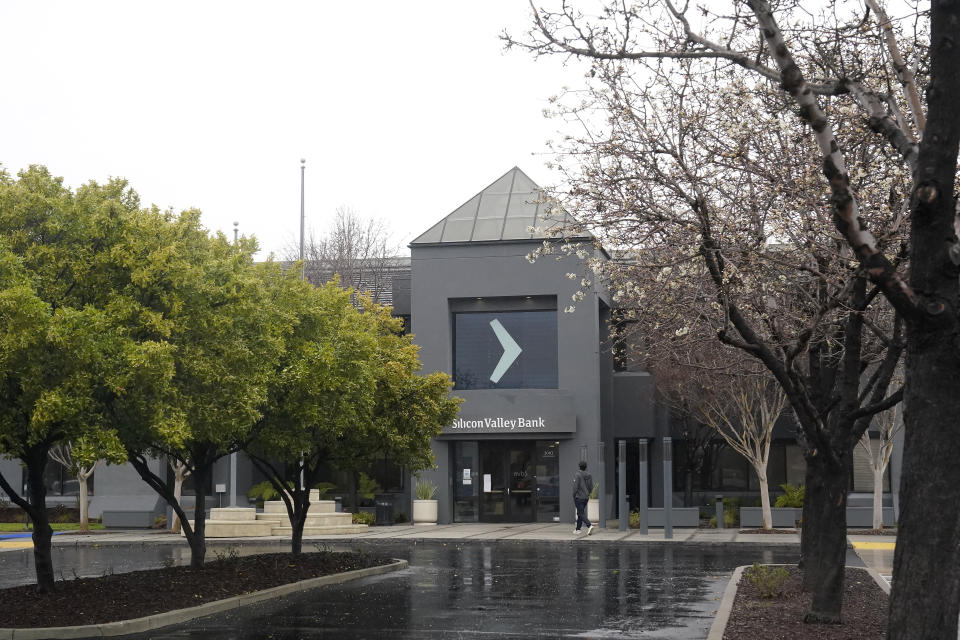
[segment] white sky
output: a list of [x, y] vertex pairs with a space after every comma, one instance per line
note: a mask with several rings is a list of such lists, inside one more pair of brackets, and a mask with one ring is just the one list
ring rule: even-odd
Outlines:
[[398, 244], [404, 245], [516, 164], [544, 187], [558, 178], [544, 167], [545, 140], [556, 137], [557, 124], [541, 115], [549, 96], [582, 82], [583, 67], [553, 59], [536, 61], [522, 51], [503, 52], [498, 36], [505, 27], [518, 36], [529, 22], [529, 6], [522, 0], [227, 2], [4, 1], [0, 6], [0, 59], [4, 59], [4, 89], [0, 104], [0, 162], [11, 174], [31, 164], [44, 164], [71, 187], [112, 176], [126, 177], [147, 205], [201, 209], [206, 227], [232, 235], [235, 220], [242, 234], [257, 235], [264, 257], [298, 242], [300, 202], [300, 157], [306, 158], [306, 226], [322, 232], [337, 206], [349, 206], [362, 216], [384, 218]]

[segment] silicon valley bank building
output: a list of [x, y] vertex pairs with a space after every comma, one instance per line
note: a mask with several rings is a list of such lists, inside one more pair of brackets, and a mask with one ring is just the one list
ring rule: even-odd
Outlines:
[[[745, 459], [729, 447], [715, 449], [697, 477], [684, 471], [687, 455], [682, 430], [669, 450], [663, 439], [672, 435], [666, 409], [654, 401], [653, 380], [642, 370], [616, 370], [609, 337], [611, 308], [606, 294], [594, 285], [571, 313], [565, 311], [580, 288], [584, 261], [576, 255], [544, 256], [531, 263], [526, 256], [541, 246], [551, 226], [565, 221], [549, 219], [540, 189], [519, 168], [513, 168], [411, 242], [410, 264], [397, 258], [382, 281], [350, 283], [370, 291], [377, 301], [391, 305], [415, 336], [424, 371], [447, 371], [456, 382], [452, 394], [463, 398], [458, 417], [431, 443], [438, 467], [421, 474], [438, 486], [438, 522], [574, 522], [571, 481], [579, 462], [585, 459], [600, 488], [600, 519], [618, 517], [620, 450], [625, 451], [625, 492], [630, 510], [638, 508], [642, 489], [651, 508], [663, 507], [665, 492], [674, 506], [682, 504], [684, 482], [690, 485], [690, 506], [710, 504], [717, 493], [754, 500], [759, 494], [756, 478]], [[99, 466], [92, 479], [90, 516], [111, 515], [117, 526], [151, 526], [155, 516], [171, 511], [129, 465]], [[229, 456], [216, 462], [211, 485], [203, 490], [211, 507], [235, 496], [246, 507], [248, 489], [264, 479], [241, 454], [233, 475]], [[804, 483], [804, 461], [788, 427], [777, 425], [767, 470], [770, 487]], [[367, 471], [400, 514], [409, 514], [412, 496], [410, 475], [386, 459]], [[75, 502], [78, 486], [62, 466], [50, 460], [46, 474], [49, 504]], [[856, 448], [849, 504], [869, 505], [873, 484], [869, 464]], [[897, 446], [883, 485], [884, 503], [895, 506], [901, 446]], [[18, 461], [0, 458], [0, 471], [9, 479], [23, 474]], [[149, 460], [152, 471], [173, 481], [165, 460]], [[191, 509], [196, 489], [187, 478], [182, 504]], [[581, 246], [602, 260], [608, 257], [587, 242]], [[698, 524], [695, 507], [688, 526]], [[641, 449], [647, 452], [647, 462], [640, 463]]]
[[[541, 246], [552, 224], [539, 188], [519, 169], [515, 167], [410, 243], [409, 299], [403, 282], [393, 282], [394, 313], [408, 317], [425, 371], [446, 370], [455, 381], [453, 394], [463, 398], [459, 416], [432, 444], [438, 468], [423, 474], [438, 485], [438, 522], [554, 522], [575, 520], [569, 483], [581, 459], [587, 460], [595, 479], [600, 479], [600, 461], [606, 459], [603, 489], [606, 516], [611, 517], [616, 504], [616, 440], [628, 439], [628, 459], [636, 460], [639, 438], [669, 435], [656, 428], [650, 376], [643, 372], [615, 372], [607, 338], [611, 310], [602, 290], [585, 291], [574, 312], [564, 312], [582, 283], [565, 275], [584, 271], [578, 256], [545, 256], [531, 263], [526, 256]], [[637, 465], [631, 464], [630, 478], [636, 479]]]

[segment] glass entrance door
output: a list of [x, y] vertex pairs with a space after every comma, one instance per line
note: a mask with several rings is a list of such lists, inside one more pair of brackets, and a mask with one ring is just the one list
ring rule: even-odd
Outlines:
[[488, 522], [505, 522], [510, 521], [509, 512], [508, 491], [509, 487], [504, 456], [504, 447], [499, 443], [488, 443], [480, 442], [480, 454], [482, 481], [480, 497], [480, 520]]
[[480, 520], [492, 522], [535, 522], [536, 486], [535, 469], [533, 463], [534, 443], [527, 441], [517, 442], [480, 442], [480, 454], [482, 481], [480, 507]]
[[559, 522], [559, 441], [459, 441], [453, 445], [454, 497], [454, 522]]

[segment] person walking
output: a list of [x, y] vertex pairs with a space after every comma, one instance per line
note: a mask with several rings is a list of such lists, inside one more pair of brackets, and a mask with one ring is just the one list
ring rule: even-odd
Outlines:
[[590, 535], [592, 531], [593, 527], [587, 517], [586, 510], [589, 498], [594, 486], [592, 476], [586, 470], [588, 464], [584, 461], [579, 462], [579, 470], [575, 475], [573, 481], [573, 497], [577, 515], [576, 528], [573, 534], [580, 534], [582, 525], [587, 526], [586, 535]]

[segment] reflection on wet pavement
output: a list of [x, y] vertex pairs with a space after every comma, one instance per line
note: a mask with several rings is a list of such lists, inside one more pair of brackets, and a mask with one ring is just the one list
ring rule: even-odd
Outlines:
[[410, 560], [407, 570], [317, 590], [135, 636], [129, 638], [297, 639], [302, 638], [346, 639], [485, 638], [705, 638], [731, 570], [740, 564], [797, 562], [798, 552], [795, 547], [762, 547], [750, 545], [644, 545], [490, 542], [388, 542], [335, 545]]

